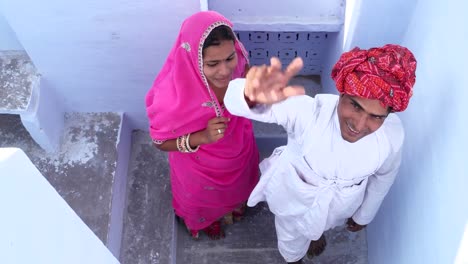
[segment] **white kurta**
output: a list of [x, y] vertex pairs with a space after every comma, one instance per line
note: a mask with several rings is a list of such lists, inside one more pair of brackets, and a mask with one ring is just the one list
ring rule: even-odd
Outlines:
[[288, 262], [297, 261], [305, 255], [310, 241], [319, 239], [324, 231], [344, 223], [347, 218], [352, 217], [357, 224], [365, 225], [371, 222], [393, 182], [399, 168], [401, 159], [401, 150], [404, 134], [401, 122], [396, 114], [390, 114], [378, 130], [354, 143], [349, 143], [342, 138], [337, 112], [337, 107], [339, 96], [320, 94], [314, 98], [307, 96], [296, 96], [270, 106], [260, 105], [250, 110], [244, 98], [244, 79], [236, 79], [230, 83], [224, 102], [230, 113], [259, 121], [282, 125], [288, 133], [288, 145], [276, 149], [271, 156], [260, 163], [262, 177], [248, 199], [248, 206], [254, 206], [261, 201], [267, 201], [270, 210], [274, 213], [280, 253]]

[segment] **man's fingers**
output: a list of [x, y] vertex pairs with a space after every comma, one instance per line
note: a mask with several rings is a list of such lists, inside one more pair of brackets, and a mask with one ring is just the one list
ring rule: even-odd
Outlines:
[[258, 80], [255, 80], [256, 72], [258, 69], [259, 68], [255, 66], [250, 68], [246, 75], [246, 85], [244, 89], [244, 94], [250, 99], [252, 99], [252, 86], [258, 85]]
[[264, 77], [266, 74], [267, 70], [267, 66], [264, 64], [262, 65], [258, 67], [257, 66], [257, 70], [254, 78], [256, 79], [260, 79]]
[[261, 83], [264, 78], [267, 74], [267, 66], [265, 65], [261, 65], [263, 66], [258, 67], [255, 73], [252, 84], [253, 92], [254, 96], [257, 93], [259, 88], [263, 88], [259, 86], [261, 86]]
[[257, 69], [257, 67], [253, 66], [252, 68], [251, 66], [246, 75], [246, 79], [253, 78], [251, 77], [255, 76], [256, 73], [255, 73]]
[[272, 57], [270, 60], [270, 68], [271, 66], [270, 70], [281, 70], [282, 66], [281, 61], [276, 57]]
[[302, 95], [306, 94], [305, 93], [305, 90], [303, 86], [295, 85], [297, 86], [289, 86], [285, 87], [282, 91], [285, 98], [293, 96]]
[[296, 57], [287, 67], [285, 71], [285, 74], [288, 79], [288, 80], [295, 76], [296, 74], [300, 72], [303, 67], [303, 62], [301, 58], [300, 57]]

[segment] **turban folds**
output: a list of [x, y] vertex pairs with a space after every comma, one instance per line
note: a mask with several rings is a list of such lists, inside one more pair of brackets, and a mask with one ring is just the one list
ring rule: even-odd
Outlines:
[[331, 76], [334, 81], [339, 92], [348, 95], [380, 100], [385, 107], [389, 107], [395, 112], [399, 112], [404, 110], [408, 107], [409, 100], [412, 95], [412, 89], [415, 83], [416, 60], [413, 54], [407, 48], [397, 45], [388, 44], [379, 48], [372, 48], [368, 50], [363, 50], [356, 48], [348, 52], [343, 53], [338, 61], [333, 68]]

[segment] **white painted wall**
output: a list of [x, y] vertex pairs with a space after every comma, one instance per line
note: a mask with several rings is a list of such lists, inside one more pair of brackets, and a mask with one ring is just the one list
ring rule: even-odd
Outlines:
[[68, 1], [54, 0], [41, 1], [31, 0], [0, 0], [0, 8], [25, 49], [42, 75], [42, 84], [48, 89], [56, 92], [59, 99], [65, 107], [65, 111], [92, 112], [112, 111], [117, 112], [126, 112], [132, 127], [147, 129], [147, 123], [144, 102], [145, 95], [166, 58], [179, 30], [182, 20], [193, 13], [200, 10], [200, 2], [191, 0], [172, 1], [168, 0], [155, 1], [149, 0], [72, 0]]
[[344, 33], [343, 29], [339, 32], [329, 34], [330, 47], [329, 45], [328, 50], [323, 61], [323, 69], [321, 75], [321, 83], [322, 87], [320, 93], [327, 93], [336, 94], [338, 93], [336, 89], [335, 83], [331, 77], [331, 72], [333, 67], [339, 58], [343, 51]]
[[348, 51], [355, 47], [359, 47], [364, 49], [383, 45], [389, 43], [394, 43], [401, 44], [414, 10], [416, 2], [415, 0], [396, 0], [392, 1], [378, 0], [346, 0], [345, 22], [343, 27], [339, 34], [332, 36], [334, 38], [333, 45], [329, 48], [329, 52], [324, 62], [322, 75], [322, 93], [337, 93], [334, 82], [330, 77], [331, 70], [343, 51]]
[[253, 2], [245, 0], [234, 1], [204, 0], [197, 1], [189, 0], [172, 1], [168, 0], [155, 1], [149, 0], [100, 0], [72, 0], [68, 1], [54, 0], [41, 1], [31, 0], [0, 0], [0, 7], [6, 20], [42, 75], [41, 81], [42, 89], [55, 93], [61, 105], [57, 110], [84, 112], [125, 112], [129, 118], [130, 126], [139, 129], [147, 129], [147, 121], [144, 103], [144, 97], [165, 60], [178, 32], [182, 20], [201, 9], [218, 10], [228, 17], [235, 12], [239, 19], [254, 18], [247, 23], [258, 23], [269, 26], [263, 29], [275, 30], [271, 23], [281, 24], [282, 30], [293, 29], [293, 25], [312, 26], [323, 30], [341, 28], [344, 14], [344, 0], [321, 1], [315, 0], [306, 2], [301, 0], [271, 2], [266, 0]]
[[294, 17], [300, 17], [319, 20], [320, 16], [326, 19], [342, 19], [344, 15], [339, 5], [344, 5], [345, 0], [331, 0], [327, 1], [315, 0], [310, 0], [306, 1], [300, 0], [291, 0], [286, 2], [281, 0], [256, 0], [254, 3], [249, 0], [226, 1], [224, 0], [208, 0], [208, 8], [211, 10], [216, 10], [222, 12], [227, 16], [243, 17], [247, 18], [254, 17], [264, 17], [268, 19], [272, 17], [281, 17], [285, 18]]
[[406, 31], [416, 5], [417, 0], [394, 0], [390, 1], [380, 0], [348, 0], [349, 7], [353, 9], [349, 23], [349, 33], [344, 46], [344, 50], [349, 50], [357, 46], [363, 48], [370, 48], [376, 46], [381, 46], [388, 43], [401, 43]]
[[[439, 263], [468, 263], [467, 255], [468, 249], [468, 168], [466, 160], [468, 145], [468, 119], [466, 115], [466, 101], [468, 97], [466, 86], [468, 82], [466, 71], [468, 36], [466, 11], [468, 7], [467, 1], [457, 0], [439, 1], [435, 0], [419, 1], [405, 1], [407, 8], [388, 8], [388, 1], [379, 1], [386, 7], [373, 13], [361, 11], [360, 23], [359, 33], [353, 37], [354, 42], [367, 47], [381, 44], [392, 41], [408, 46], [414, 53], [418, 61], [417, 79], [413, 97], [407, 110], [400, 115], [406, 129], [405, 144], [402, 167], [395, 183], [375, 220], [368, 228], [369, 263], [390, 264]], [[386, 27], [376, 28], [387, 23], [386, 18], [382, 23], [382, 17], [391, 17], [392, 21], [409, 25], [404, 31], [400, 24], [395, 30], [390, 30]], [[360, 8], [368, 8], [368, 4], [376, 5], [373, 0], [367, 0]], [[462, 260], [463, 251], [466, 259]]]
[[22, 150], [10, 148], [0, 148], [0, 206], [2, 213], [0, 220], [0, 262], [6, 264], [25, 264], [29, 263], [42, 264], [79, 264], [88, 263], [115, 264], [119, 263], [100, 240], [75, 213], [35, 167]]
[[1, 9], [0, 10], [0, 51], [5, 50], [23, 50], [23, 48], [17, 39], [15, 34], [8, 23], [7, 22], [2, 14]]
[[300, 30], [307, 31], [338, 31], [343, 23], [345, 0], [329, 0], [325, 1], [321, 0], [291, 0], [287, 1], [279, 0], [255, 0], [257, 1], [245, 0], [228, 1], [222, 0], [208, 0], [208, 9], [220, 12], [233, 21], [235, 29], [247, 31], [253, 30], [266, 31], [296, 31]]

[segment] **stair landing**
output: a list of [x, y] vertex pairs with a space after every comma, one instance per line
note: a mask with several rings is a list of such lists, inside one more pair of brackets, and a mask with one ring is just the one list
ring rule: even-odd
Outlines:
[[110, 222], [112, 191], [112, 185], [114, 180], [117, 157], [116, 144], [119, 132], [121, 121], [120, 115], [113, 113], [92, 113], [90, 114], [67, 114], [65, 118], [65, 126], [61, 145], [57, 153], [47, 153], [33, 140], [22, 124], [19, 115], [4, 114], [0, 116], [0, 147], [16, 147], [23, 150], [42, 174], [94, 233], [106, 244], [108, 239]]
[[[219, 263], [228, 264], [279, 264], [285, 263], [278, 251], [273, 216], [264, 203], [252, 208], [248, 208], [246, 216], [241, 222], [225, 227], [226, 238], [221, 240], [213, 241], [203, 234], [198, 242], [190, 238], [184, 226], [175, 222], [171, 202], [171, 193], [166, 153], [157, 150], [152, 144], [147, 132], [137, 130], [133, 135], [133, 143], [129, 174], [127, 210], [124, 220], [124, 229], [121, 260], [123, 264], [153, 264], [166, 263], [215, 264]], [[328, 264], [337, 264], [344, 263], [363, 264], [367, 263], [367, 248], [365, 231], [355, 233], [347, 232], [343, 226], [326, 232], [328, 245], [326, 250], [322, 255], [311, 260], [306, 259], [305, 263]], [[261, 150], [263, 158], [271, 153]]]

